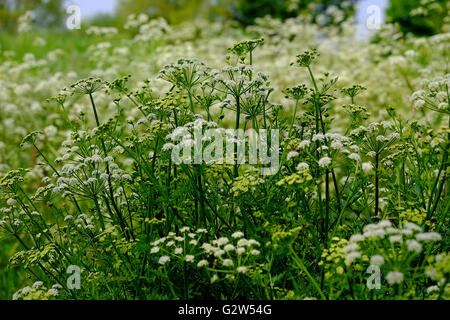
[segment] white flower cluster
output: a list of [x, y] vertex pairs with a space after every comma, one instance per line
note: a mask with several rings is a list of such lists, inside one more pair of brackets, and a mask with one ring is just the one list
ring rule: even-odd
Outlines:
[[116, 35], [118, 34], [118, 29], [114, 27], [103, 27], [95, 26], [91, 26], [86, 30], [86, 34], [89, 35], [101, 36]]
[[[181, 235], [172, 232], [166, 237], [156, 240], [152, 244], [151, 254], [161, 254], [158, 259], [159, 265], [164, 265], [172, 261], [183, 261], [194, 264], [199, 268], [211, 268], [217, 271], [215, 267], [221, 267], [226, 269], [227, 279], [230, 280], [234, 279], [234, 275], [228, 272], [231, 271], [241, 274], [246, 273], [252, 264], [254, 259], [260, 255], [260, 243], [253, 239], [245, 239], [243, 233], [239, 231], [232, 234], [231, 237], [222, 237], [209, 242], [200, 243], [207, 230], [201, 229], [191, 232], [189, 227], [180, 228]], [[212, 282], [220, 279], [217, 274], [212, 277]]]
[[447, 89], [450, 84], [450, 74], [447, 74], [443, 77], [438, 77], [431, 80], [425, 79], [421, 81], [422, 89], [417, 90], [412, 94], [410, 99], [413, 103], [415, 109], [421, 109], [425, 107], [429, 108], [436, 111], [448, 111], [450, 107], [449, 104], [449, 94]]
[[19, 290], [13, 295], [12, 300], [26, 300], [28, 296], [35, 295], [33, 298], [36, 299], [47, 299], [51, 297], [54, 298], [58, 297], [60, 291], [63, 287], [59, 284], [55, 284], [49, 289], [45, 287], [43, 281], [36, 281], [32, 286], [28, 286], [23, 288]]
[[[369, 224], [364, 227], [362, 234], [355, 234], [349, 238], [349, 244], [341, 250], [345, 255], [345, 260], [346, 264], [351, 265], [356, 259], [362, 259], [363, 255], [371, 255], [370, 260], [371, 265], [381, 266], [385, 265], [391, 268], [399, 265], [399, 256], [406, 264], [411, 262], [410, 257], [416, 256], [423, 250], [423, 246], [430, 242], [442, 240], [441, 235], [435, 232], [423, 232], [421, 227], [411, 222], [405, 222], [401, 228], [395, 228], [390, 220], [383, 220], [375, 224]], [[403, 282], [404, 277], [403, 273], [394, 269], [386, 274], [386, 279], [390, 285]], [[386, 254], [391, 250], [395, 250], [394, 256], [392, 254]]]

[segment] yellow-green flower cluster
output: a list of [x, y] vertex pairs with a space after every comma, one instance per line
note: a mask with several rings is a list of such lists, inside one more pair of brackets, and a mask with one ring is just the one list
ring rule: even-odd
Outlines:
[[264, 180], [258, 176], [249, 173], [243, 175], [236, 178], [233, 183], [232, 190], [234, 196], [238, 196], [246, 193], [250, 190], [251, 190], [256, 186], [261, 184], [264, 183]]
[[421, 208], [422, 209], [408, 209], [400, 213], [400, 219], [402, 223], [406, 222], [410, 222], [415, 223], [419, 225], [421, 225], [425, 222], [425, 224], [430, 225], [431, 225], [431, 221], [425, 221], [427, 213], [425, 209]]
[[[275, 184], [278, 186], [285, 186], [283, 185], [291, 186], [296, 185], [294, 186], [302, 185], [312, 180], [313, 178], [309, 172], [309, 168], [305, 170], [299, 171], [292, 174], [284, 177]], [[309, 187], [305, 186], [303, 188], [305, 192], [307, 192]]]
[[342, 249], [348, 245], [348, 240], [339, 238], [338, 237], [334, 237], [330, 246], [328, 249], [324, 249], [321, 256], [322, 260], [319, 262], [319, 266], [324, 266], [325, 270], [325, 278], [330, 278], [334, 274], [343, 274], [345, 270], [344, 270], [343, 266], [346, 256], [343, 252]]
[[59, 294], [59, 290], [62, 289], [62, 286], [58, 284], [53, 285], [50, 289], [43, 285], [43, 282], [37, 280], [31, 287], [29, 286], [23, 288], [17, 291], [13, 296], [13, 300], [54, 300]]

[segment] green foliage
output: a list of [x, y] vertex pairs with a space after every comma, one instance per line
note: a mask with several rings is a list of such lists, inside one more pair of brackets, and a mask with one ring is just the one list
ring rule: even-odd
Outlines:
[[[353, 118], [347, 135], [329, 132], [333, 125], [331, 102], [337, 99], [331, 93], [338, 80], [327, 73], [317, 79], [313, 70], [319, 61], [318, 51], [313, 49], [297, 55], [296, 65], [308, 73], [313, 87], [302, 84], [285, 92], [297, 103], [302, 99], [306, 115], [298, 122], [295, 117], [289, 128], [270, 100], [271, 90], [267, 76], [246, 63], [264, 41], [258, 39], [236, 43], [229, 51], [237, 55], [237, 61], [217, 71], [198, 59], [181, 58], [163, 68], [158, 77], [170, 83], [173, 89], [157, 98], [148, 89], [149, 82], [135, 90], [128, 87], [130, 75], [109, 82], [95, 78], [78, 80], [55, 99], [62, 107], [68, 100], [60, 95], [88, 96], [96, 127], [91, 131], [86, 121], [79, 129], [75, 121], [68, 119], [67, 125], [73, 128], [61, 155], [52, 162], [36, 146], [41, 133], [35, 132], [24, 137], [22, 146], [35, 148], [53, 173], [43, 178], [43, 188], [32, 197], [24, 190], [26, 169], [11, 170], [0, 180], [1, 198], [5, 204], [1, 211], [0, 226], [5, 234], [15, 237], [23, 248], [11, 257], [10, 264], [28, 269], [37, 282], [16, 292], [13, 299], [125, 299], [129, 298], [218, 299], [283, 299], [288, 297], [330, 299], [408, 298], [423, 299], [434, 297], [435, 290], [423, 291], [430, 278], [438, 283], [438, 298], [447, 297], [448, 263], [441, 234], [448, 223], [448, 196], [444, 189], [447, 177], [448, 137], [443, 131], [435, 133], [442, 143], [424, 157], [404, 150], [404, 146], [413, 145], [422, 150], [424, 142], [430, 133], [417, 130], [390, 111], [391, 121], [373, 122], [365, 126], [365, 118]], [[227, 110], [238, 115], [233, 128], [247, 127], [247, 120], [255, 128], [284, 130], [281, 146], [281, 167], [264, 180], [260, 174], [261, 162], [253, 166], [226, 165], [221, 162], [193, 164], [176, 162], [171, 151], [179, 147], [184, 148], [188, 140], [177, 141], [180, 133], [226, 126], [217, 114], [210, 113], [205, 101], [225, 100]], [[121, 98], [113, 100], [119, 109], [108, 121], [101, 120], [95, 98], [106, 89], [109, 100], [117, 93], [125, 96], [144, 117], [136, 121], [124, 121]], [[80, 290], [74, 291], [65, 286], [66, 268], [73, 264], [82, 266], [83, 283]], [[375, 291], [365, 284], [366, 268], [380, 267], [386, 283]], [[428, 96], [428, 107], [435, 111], [449, 111], [435, 106], [433, 92], [448, 81], [437, 79], [435, 84], [415, 95], [415, 100]], [[340, 90], [354, 101], [365, 88], [356, 85]], [[439, 253], [434, 266], [424, 268], [422, 254]], [[399, 173], [404, 185], [389, 184], [386, 180], [395, 173]], [[412, 197], [403, 188], [430, 195], [429, 200]], [[427, 170], [414, 172], [402, 170], [406, 166], [423, 166], [426, 162]], [[256, 100], [261, 104], [260, 113], [251, 111]], [[195, 112], [206, 109], [208, 121]], [[244, 125], [239, 121], [241, 112], [246, 115]], [[53, 216], [43, 213], [49, 210], [58, 214]], [[125, 156], [131, 158], [129, 164], [123, 161]], [[437, 177], [430, 176], [439, 167]], [[135, 101], [148, 101], [144, 106]]]
[[[147, 17], [142, 29], [139, 21], [124, 32], [100, 28], [60, 34], [0, 35], [4, 49], [0, 57], [0, 99], [3, 107], [0, 117], [0, 297], [7, 299], [174, 299], [448, 299], [449, 204], [448, 161], [449, 76], [442, 72], [447, 59], [448, 38], [443, 34], [433, 38], [397, 37], [397, 30], [383, 30], [377, 43], [357, 39], [349, 46], [348, 25], [318, 27], [298, 18], [283, 22], [265, 17], [246, 32], [217, 23], [190, 22], [175, 26]], [[267, 166], [261, 158], [254, 165], [221, 162], [177, 163], [171, 151], [193, 141], [176, 138], [214, 129], [224, 132], [235, 128], [280, 130], [280, 169], [265, 177], [260, 171]], [[80, 290], [69, 290], [67, 268], [75, 265], [81, 268]], [[380, 289], [371, 289], [366, 282], [376, 268], [380, 267]], [[211, 140], [206, 136], [200, 146], [209, 147]], [[234, 133], [226, 137], [236, 147]], [[331, 38], [317, 41], [323, 32]], [[234, 151], [221, 160], [234, 159]]]
[[17, 27], [17, 23], [20, 22], [20, 17], [28, 12], [32, 12], [34, 17], [30, 18], [35, 21], [37, 27], [58, 27], [62, 25], [64, 12], [63, 8], [64, 0], [37, 0], [33, 1], [23, 0], [3, 0], [0, 4], [0, 27], [8, 30], [12, 30]]
[[269, 15], [273, 17], [284, 19], [296, 16], [300, 14], [308, 16], [314, 21], [324, 24], [328, 24], [333, 23], [338, 24], [344, 21], [354, 13], [354, 4], [357, 2], [353, 0], [347, 1], [325, 0], [318, 1], [280, 0], [265, 0], [261, 1], [243, 0], [238, 0], [233, 10], [235, 19], [246, 25], [254, 24], [256, 18], [263, 17]]
[[387, 10], [387, 14], [391, 22], [398, 23], [400, 24], [404, 32], [411, 32], [420, 35], [431, 35], [443, 32], [445, 23], [449, 23], [450, 2], [447, 0], [391, 0], [389, 8]]
[[171, 24], [178, 24], [184, 21], [201, 18], [200, 17], [209, 19], [224, 18], [229, 17], [229, 7], [233, 0], [218, 0], [213, 2], [204, 0], [176, 0], [172, 1], [160, 0], [145, 1], [135, 0], [120, 0], [117, 7], [116, 13], [119, 23], [123, 25], [130, 14], [146, 14], [152, 17], [161, 17], [168, 21]]

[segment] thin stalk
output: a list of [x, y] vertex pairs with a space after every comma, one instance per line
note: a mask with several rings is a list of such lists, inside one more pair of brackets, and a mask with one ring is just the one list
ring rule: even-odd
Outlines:
[[[240, 98], [238, 95], [236, 98], [236, 118], [235, 122], [236, 134], [236, 139], [239, 139], [240, 118]], [[236, 143], [234, 147], [235, 159], [236, 162], [234, 166], [234, 176], [237, 177], [238, 177], [238, 171], [239, 167], [238, 162], [238, 143]]]
[[320, 288], [320, 287], [313, 277], [311, 275], [305, 266], [302, 260], [303, 259], [300, 259], [292, 247], [291, 245], [289, 248], [292, 255], [294, 261], [297, 265], [307, 276], [323, 300], [326, 300], [326, 297]]
[[375, 159], [376, 164], [375, 171], [375, 214], [376, 218], [378, 216], [379, 208], [379, 155], [377, 152]]

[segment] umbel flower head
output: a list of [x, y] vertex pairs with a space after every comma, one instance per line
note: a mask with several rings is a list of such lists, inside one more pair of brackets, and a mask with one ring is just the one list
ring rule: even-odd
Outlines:
[[80, 80], [70, 86], [70, 89], [71, 87], [73, 93], [79, 93], [89, 95], [101, 90], [105, 84], [103, 80], [97, 78], [93, 78], [91, 77], [89, 78]]
[[228, 51], [234, 54], [239, 57], [245, 56], [248, 53], [250, 53], [254, 51], [258, 46], [262, 46], [264, 44], [264, 40], [265, 39], [261, 38], [259, 39], [247, 40], [238, 42], [231, 48], [228, 49]]
[[308, 92], [308, 89], [306, 85], [302, 84], [292, 88], [288, 88], [284, 91], [286, 99], [292, 99], [296, 101], [297, 101], [305, 97]]
[[129, 93], [129, 89], [127, 87], [127, 83], [131, 77], [131, 75], [129, 75], [113, 80], [112, 82], [108, 83], [108, 87], [112, 90], [114, 90], [124, 94], [128, 94]]
[[[316, 48], [309, 50], [299, 55], [297, 55], [297, 58], [296, 63], [301, 67], [303, 67], [308, 68], [320, 55], [317, 50]], [[290, 64], [293, 65], [294, 63]]]
[[360, 94], [362, 92], [368, 89], [360, 85], [355, 85], [353, 86], [348, 88], [344, 88], [340, 91], [345, 94], [351, 98], [353, 98]]
[[48, 101], [54, 101], [60, 105], [63, 106], [67, 99], [67, 92], [63, 89], [59, 94], [47, 100]]
[[23, 177], [26, 173], [30, 171], [29, 169], [23, 169], [21, 168], [16, 170], [12, 170], [5, 174], [0, 180], [0, 188], [8, 188], [12, 190], [19, 184], [24, 181]]
[[35, 132], [31, 132], [31, 133], [24, 137], [20, 145], [20, 147], [24, 147], [25, 145], [29, 145], [33, 144], [34, 145], [39, 135], [43, 133], [42, 132], [36, 131]]

